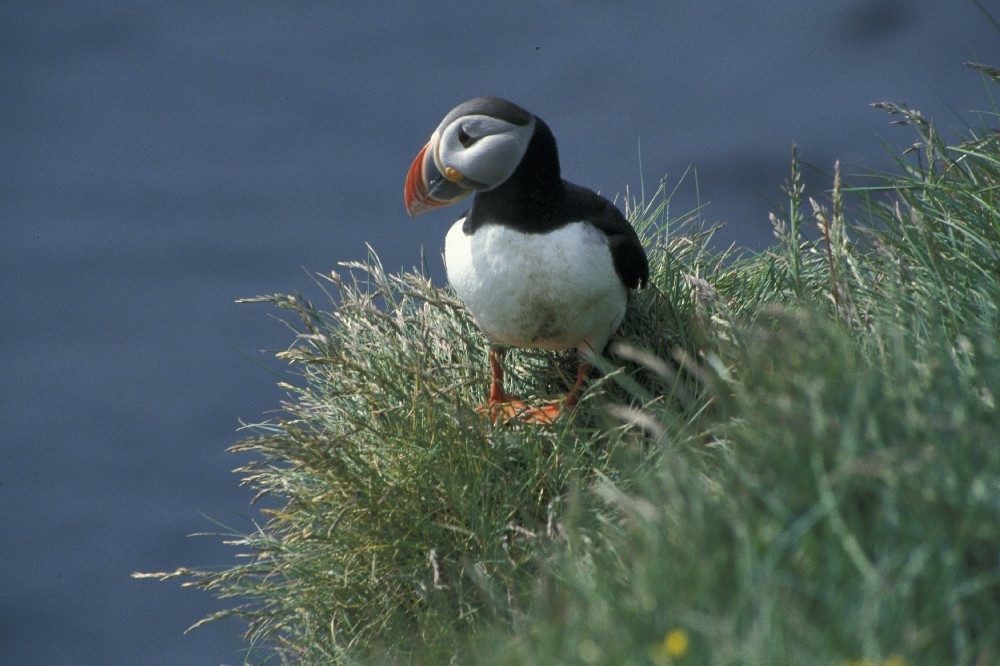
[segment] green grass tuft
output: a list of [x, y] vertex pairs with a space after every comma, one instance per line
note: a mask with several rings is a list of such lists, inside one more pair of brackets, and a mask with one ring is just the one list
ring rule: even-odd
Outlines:
[[[282, 357], [295, 368], [282, 418], [252, 427], [256, 435], [233, 448], [259, 460], [240, 472], [276, 506], [252, 534], [231, 536], [243, 558], [222, 570], [183, 569], [167, 574], [241, 604], [226, 613], [247, 620], [252, 662], [273, 658], [295, 663], [646, 664], [989, 664], [1000, 660], [1000, 339], [1000, 134], [985, 131], [948, 146], [917, 111], [888, 103], [878, 105], [917, 131], [919, 142], [878, 184], [850, 188], [836, 165], [830, 191], [820, 198], [804, 190], [794, 153], [786, 209], [772, 216], [777, 244], [755, 256], [715, 249], [696, 212], [672, 218], [665, 186], [647, 201], [625, 203], [650, 252], [652, 286], [636, 295], [606, 361], [573, 414], [551, 426], [493, 426], [474, 411], [487, 392], [486, 343], [452, 293], [418, 274], [387, 275], [375, 257], [320, 278], [330, 298], [321, 308], [298, 296], [258, 297], [286, 312], [297, 337]], [[562, 393], [572, 377], [573, 355], [516, 350], [507, 356], [512, 391], [535, 399]]]

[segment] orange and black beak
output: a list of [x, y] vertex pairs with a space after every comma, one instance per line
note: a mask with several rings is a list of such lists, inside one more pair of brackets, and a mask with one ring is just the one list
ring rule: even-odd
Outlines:
[[404, 197], [408, 214], [412, 217], [436, 208], [449, 205], [469, 195], [474, 189], [463, 185], [464, 175], [450, 167], [444, 169], [444, 173], [438, 168], [435, 156], [439, 136], [435, 133], [430, 140], [420, 151], [411, 165], [406, 178], [404, 190]]

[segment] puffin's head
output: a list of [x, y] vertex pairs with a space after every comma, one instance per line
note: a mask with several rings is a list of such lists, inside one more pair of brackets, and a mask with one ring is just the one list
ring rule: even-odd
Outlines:
[[494, 97], [479, 97], [463, 103], [449, 112], [416, 157], [408, 172], [404, 190], [405, 203], [410, 216], [415, 216], [435, 208], [455, 203], [473, 192], [490, 190], [506, 181], [514, 172], [523, 158], [535, 130], [536, 116], [509, 101]]

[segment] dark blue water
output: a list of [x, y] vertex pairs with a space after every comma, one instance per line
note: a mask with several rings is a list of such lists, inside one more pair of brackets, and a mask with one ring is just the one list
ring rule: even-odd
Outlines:
[[240, 438], [239, 421], [264, 421], [283, 396], [267, 368], [283, 370], [264, 350], [285, 347], [290, 334], [260, 306], [235, 305], [235, 299], [256, 294], [314, 289], [304, 270], [329, 271], [337, 261], [362, 258], [370, 241], [390, 269], [417, 265], [424, 245], [436, 274], [449, 211], [408, 221], [401, 200], [403, 177], [413, 156], [447, 110], [469, 96], [505, 95], [547, 119], [560, 141], [565, 176], [611, 195], [639, 187], [639, 145], [647, 187], [698, 168], [675, 202], [675, 214], [707, 201], [706, 218], [728, 222], [719, 240], [760, 248], [769, 241], [766, 196], [778, 201], [793, 141], [805, 159], [829, 169], [836, 158], [854, 165], [888, 166], [878, 135], [900, 148], [915, 138], [867, 105], [881, 99], [908, 100], [950, 129], [978, 119], [968, 111], [989, 106], [981, 81], [961, 64], [976, 57], [1000, 66], [1000, 36], [970, 2], [891, 0], [749, 3], [505, 2], [483, 9], [464, 3], [333, 3], [7, 0], [0, 5], [0, 595], [0, 664], [217, 664], [241, 662], [241, 626], [232, 621], [182, 636], [183, 628], [223, 605], [204, 593], [130, 578], [130, 572], [228, 564], [234, 553], [216, 538], [187, 538], [188, 533], [218, 529], [206, 516], [245, 531], [256, 514], [232, 470], [242, 461], [223, 450]]

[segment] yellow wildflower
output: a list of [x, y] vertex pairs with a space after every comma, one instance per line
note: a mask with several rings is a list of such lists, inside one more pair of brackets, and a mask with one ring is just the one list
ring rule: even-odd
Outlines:
[[678, 628], [674, 628], [667, 632], [662, 641], [661, 649], [672, 658], [677, 658], [682, 656], [687, 652], [689, 642], [687, 634], [685, 630]]
[[893, 655], [880, 663], [863, 658], [854, 660], [847, 662], [845, 666], [908, 666], [906, 661], [901, 655]]

